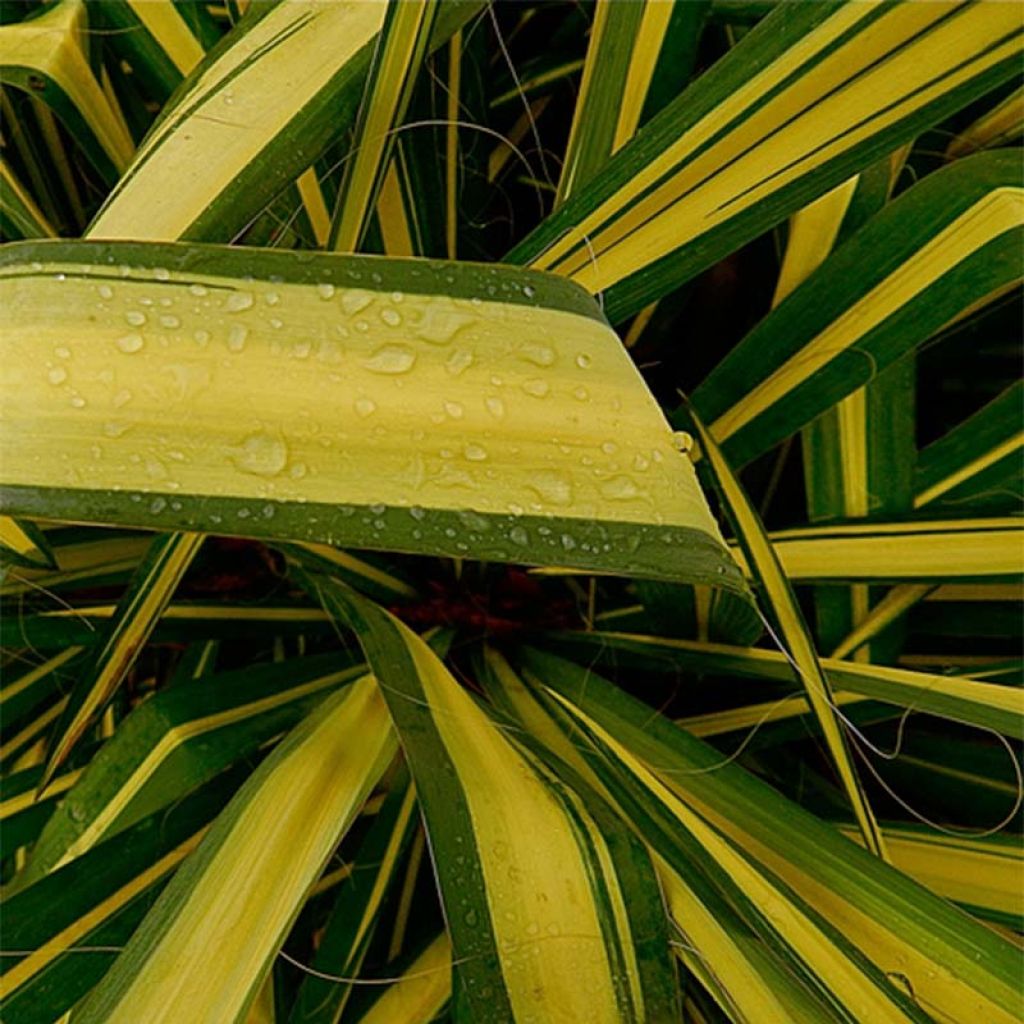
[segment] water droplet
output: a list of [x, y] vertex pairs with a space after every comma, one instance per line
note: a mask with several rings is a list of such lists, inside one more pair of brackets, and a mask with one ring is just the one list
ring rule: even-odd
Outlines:
[[553, 365], [557, 357], [553, 349], [546, 345], [531, 343], [523, 346], [519, 349], [518, 354], [519, 358], [535, 365], [544, 367]]
[[266, 431], [261, 431], [248, 436], [239, 447], [232, 449], [232, 457], [236, 466], [243, 471], [262, 476], [275, 476], [285, 468], [288, 458], [287, 446], [280, 435]]
[[177, 316], [171, 315], [164, 315], [160, 317], [160, 324], [166, 328], [173, 329], [180, 327], [181, 321]]
[[128, 324], [134, 326], [140, 326], [146, 323], [147, 318], [145, 314], [140, 311], [133, 310], [125, 313], [125, 319]]
[[445, 411], [451, 418], [461, 418], [464, 414], [464, 408], [460, 403], [453, 401], [444, 401], [444, 407]]
[[601, 450], [606, 454], [614, 454], [617, 450], [617, 445], [611, 441], [606, 441], [601, 444]]
[[61, 367], [55, 367], [47, 372], [47, 378], [51, 384], [58, 385], [64, 382], [67, 378], [67, 373], [65, 369]]
[[566, 551], [574, 549], [577, 545], [575, 538], [568, 534], [562, 534], [560, 538], [562, 546]]
[[479, 444], [471, 443], [464, 446], [463, 453], [465, 458], [471, 461], [483, 461], [488, 458], [488, 454], [485, 448]]
[[433, 344], [447, 344], [461, 330], [476, 320], [474, 316], [457, 312], [442, 306], [434, 306], [427, 309], [420, 320], [415, 326], [416, 334], [424, 340]]
[[370, 293], [360, 289], [348, 289], [342, 292], [341, 299], [341, 306], [344, 313], [349, 316], [353, 316], [365, 309], [372, 301], [373, 297]]
[[633, 467], [639, 471], [646, 471], [650, 465], [650, 461], [640, 453], [637, 453], [634, 458], [633, 463]]
[[522, 390], [527, 394], [534, 397], [541, 398], [545, 397], [549, 393], [550, 388], [547, 382], [538, 378], [532, 378], [523, 382], [521, 386]]
[[411, 506], [408, 510], [411, 517], [418, 521], [422, 521], [426, 515], [426, 510], [419, 506]]
[[448, 373], [454, 376], [459, 376], [473, 363], [474, 359], [473, 353], [465, 349], [455, 349], [450, 355], [446, 361], [445, 365]]
[[149, 507], [149, 511], [153, 514], [159, 514], [165, 510], [167, 506], [167, 500], [161, 496], [158, 496], [152, 500]]
[[65, 346], [59, 346], [55, 348], [55, 354], [58, 358], [65, 359], [69, 359], [71, 356], [71, 350]]
[[118, 348], [125, 353], [134, 353], [139, 351], [143, 347], [144, 341], [141, 335], [136, 333], [132, 333], [119, 338], [116, 343]]
[[535, 288], [531, 285], [528, 284], [524, 285], [522, 290], [525, 297], [529, 298], [533, 298], [536, 293]]
[[263, 297], [266, 304], [270, 306], [276, 306], [280, 301], [280, 295], [274, 291], [270, 291], [265, 293]]
[[158, 267], [153, 269], [153, 275], [156, 280], [163, 281], [168, 281], [171, 275], [168, 268]]
[[692, 450], [693, 446], [693, 439], [691, 435], [684, 431], [675, 431], [672, 435], [672, 443], [679, 452], [686, 453]]
[[573, 390], [573, 397], [579, 401], [586, 401], [590, 398], [589, 391], [584, 387], [580, 386]]
[[98, 292], [101, 298], [108, 300], [113, 297], [113, 289], [107, 285], [99, 285]]
[[197, 344], [204, 346], [210, 341], [210, 333], [203, 329], [198, 329], [193, 333], [193, 337]]
[[469, 909], [464, 916], [464, 921], [466, 925], [472, 927], [476, 925], [478, 921], [478, 913], [473, 909]]
[[588, 368], [591, 364], [591, 357], [588, 353], [578, 353], [575, 360], [577, 366], [583, 369]]
[[307, 341], [298, 342], [293, 345], [292, 352], [294, 357], [300, 359], [308, 358], [311, 351], [311, 342]]
[[109, 421], [104, 424], [103, 430], [106, 437], [115, 438], [122, 436], [131, 426], [125, 422]]
[[122, 388], [113, 396], [112, 403], [115, 408], [121, 408], [133, 399], [132, 392], [127, 389]]
[[532, 490], [544, 501], [556, 505], [567, 505], [571, 502], [572, 494], [572, 487], [570, 478], [566, 473], [556, 470], [540, 470], [533, 474], [527, 486]]
[[239, 352], [243, 350], [249, 333], [248, 328], [241, 324], [235, 324], [230, 329], [227, 340], [227, 347], [234, 352]]
[[326, 301], [334, 297], [336, 289], [334, 285], [330, 283], [321, 283], [317, 285], [317, 291], [320, 298]]
[[224, 309], [229, 312], [238, 312], [243, 311], [252, 307], [254, 302], [253, 295], [246, 291], [234, 291], [227, 296], [224, 305]]
[[269, 322], [270, 326], [274, 329], [280, 329], [283, 325], [283, 321], [278, 318], [270, 318]]
[[506, 411], [504, 402], [498, 397], [491, 396], [485, 399], [485, 403], [487, 410], [496, 418], [500, 419], [504, 417]]
[[636, 497], [639, 492], [634, 481], [630, 477], [623, 475], [618, 475], [608, 479], [601, 484], [599, 489], [604, 496], [612, 500], [628, 500]]
[[204, 286], [200, 284], [191, 284], [188, 290], [193, 296], [200, 297], [206, 296], [208, 293], [208, 289]]
[[354, 410], [359, 416], [364, 418], [369, 416], [374, 413], [377, 407], [374, 401], [365, 397], [357, 399], [354, 403]]
[[302, 479], [307, 475], [308, 469], [305, 463], [297, 462], [292, 465], [289, 469], [289, 476], [294, 479]]
[[402, 320], [401, 314], [397, 310], [387, 307], [380, 311], [380, 317], [383, 322], [390, 326], [397, 326], [401, 324]]
[[376, 350], [370, 358], [363, 361], [363, 366], [371, 372], [385, 374], [401, 374], [409, 371], [415, 362], [416, 358], [415, 352], [407, 346], [401, 345], [384, 345]]

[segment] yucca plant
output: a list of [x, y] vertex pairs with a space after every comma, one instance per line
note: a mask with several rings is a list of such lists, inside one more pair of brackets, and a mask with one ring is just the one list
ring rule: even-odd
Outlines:
[[3, 135], [0, 249], [3, 620], [0, 1015], [5, 1023], [302, 1022], [1014, 1022], [1021, 1016], [1021, 476], [1022, 8], [1004, 2], [343, 0], [7, 0], [0, 29]]

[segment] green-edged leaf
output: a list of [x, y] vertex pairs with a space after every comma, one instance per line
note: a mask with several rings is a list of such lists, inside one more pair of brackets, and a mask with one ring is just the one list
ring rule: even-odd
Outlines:
[[780, 633], [778, 641], [791, 653], [844, 790], [869, 849], [881, 856], [885, 856], [884, 843], [851, 757], [847, 739], [836, 713], [831, 687], [819, 664], [816, 651], [793, 591], [771, 542], [765, 532], [761, 520], [720, 449], [697, 416], [691, 412], [691, 420], [696, 430], [706, 466], [731, 520], [750, 571], [759, 584]]
[[597, 0], [589, 45], [557, 196], [559, 204], [588, 184], [612, 155], [634, 136], [640, 124], [662, 53], [669, 55], [674, 74], [685, 80], [693, 65], [701, 28], [710, 5], [709, 0], [670, 2], [655, 0], [619, 4], [613, 0]]
[[1020, 276], [1021, 212], [1024, 202], [1019, 163], [1013, 154], [1002, 152], [975, 156], [932, 175], [891, 203], [846, 242], [742, 341], [692, 394], [693, 403], [732, 463], [740, 467], [800, 428], [950, 322], [1015, 284]]
[[[95, 0], [90, 5], [104, 29], [115, 52], [130, 64], [133, 72], [146, 86], [158, 101], [163, 102], [202, 59], [207, 45], [213, 42], [212, 38], [203, 39], [196, 24], [190, 24], [180, 5], [170, 1], [156, 2], [149, 0]], [[205, 13], [201, 5], [192, 5], [200, 12]]]
[[936, 508], [991, 508], [1010, 511], [1019, 510], [1023, 489], [1021, 482], [1022, 466], [1021, 449], [1024, 444], [1024, 433], [1020, 429], [1021, 410], [1024, 405], [1024, 385], [1018, 382], [1007, 389], [976, 413], [920, 453], [915, 480], [914, 508], [927, 508], [929, 514]]
[[212, 819], [218, 814], [240, 781], [238, 772], [216, 779], [170, 808], [153, 815], [83, 857], [2, 901], [5, 955], [0, 960], [0, 1011], [6, 1024], [50, 1024], [86, 994], [107, 971], [167, 880], [197, 845]]
[[[1021, 720], [1024, 698], [1018, 688], [966, 678], [854, 662], [823, 657], [818, 661], [834, 690], [921, 711], [994, 730], [1018, 739], [1024, 739], [1024, 724]], [[783, 652], [624, 633], [580, 632], [550, 634], [560, 649], [588, 663], [620, 664], [650, 672], [674, 672], [680, 669], [720, 676], [737, 676], [782, 681], [796, 681], [796, 673]]]
[[[354, 117], [385, 12], [385, 4], [341, 1], [324, 4], [311, 0], [286, 0], [274, 5], [256, 5], [242, 23], [191, 74], [149, 135], [89, 230], [93, 238], [156, 238], [229, 240], [279, 192], [303, 174], [338, 128]], [[450, 0], [442, 4], [430, 45], [438, 45], [479, 9], [479, 3]], [[156, 201], [173, 189], [174, 203]]]
[[74, 1013], [74, 1024], [102, 1024], [199, 1020], [215, 1006], [222, 1021], [242, 1020], [309, 889], [398, 748], [386, 708], [373, 678], [367, 676], [326, 700], [266, 759], [219, 816], [207, 836], [165, 890], [111, 970]]
[[3, 83], [31, 93], [61, 120], [100, 174], [112, 183], [127, 165], [134, 147], [121, 119], [112, 107], [90, 68], [84, 47], [87, 24], [87, 5], [81, 0], [64, 0], [54, 7], [24, 21], [0, 26], [0, 77]]
[[509, 259], [570, 276], [593, 292], [604, 293], [610, 319], [615, 323], [752, 239], [788, 215], [1016, 73], [1021, 45], [1021, 20], [1008, 5], [936, 3], [854, 4], [822, 2], [810, 4], [781, 4], [614, 157], [598, 177], [515, 249]]
[[[1019, 931], [1024, 914], [1024, 893], [1020, 885], [1020, 846], [1014, 837], [989, 836], [982, 838], [936, 834], [921, 828], [893, 826], [885, 828], [886, 840], [896, 867], [930, 889], [970, 910]], [[853, 829], [843, 828], [843, 833], [855, 841], [859, 838]]]
[[50, 742], [46, 770], [39, 787], [42, 791], [88, 727], [107, 704], [143, 647], [203, 540], [201, 534], [173, 533], [160, 536], [153, 542], [106, 628], [96, 639], [92, 656], [81, 672]]
[[20, 889], [160, 808], [166, 806], [291, 728], [328, 694], [366, 671], [358, 666], [345, 668], [345, 660], [334, 653], [224, 672], [201, 684], [176, 686], [154, 696], [132, 711], [94, 758], [47, 823], [26, 864], [12, 884]]
[[[381, 904], [394, 885], [418, 819], [415, 794], [405, 767], [397, 775], [383, 804], [355, 857], [351, 872], [339, 888], [334, 906], [324, 927], [311, 968], [323, 974], [350, 978], [358, 977], [369, 943], [382, 923]], [[301, 983], [288, 1024], [332, 1024], [342, 1016], [354, 986], [311, 975]]]
[[460, 966], [454, 980], [455, 1017], [464, 1020], [529, 1021], [557, 1006], [566, 1018], [604, 1021], [677, 1020], [675, 981], [653, 868], [643, 847], [629, 834], [590, 807], [579, 791], [559, 786], [534, 755], [510, 741], [454, 679], [425, 643], [394, 617], [334, 581], [315, 581], [328, 607], [353, 628], [377, 676], [399, 732], [422, 807], [454, 957]]
[[593, 671], [532, 650], [523, 656], [533, 676], [580, 710], [584, 721], [598, 726], [605, 741], [627, 765], [634, 760], [691, 808], [762, 867], [773, 873], [824, 919], [837, 928], [882, 972], [902, 975], [917, 1003], [942, 1022], [955, 1022], [974, 1018], [1009, 1023], [1018, 1017], [1018, 952], [1015, 945], [863, 850], [738, 766], [722, 762], [722, 755], [596, 675]]
[[[838, 524], [834, 526], [796, 528], [772, 532], [768, 537], [786, 575], [793, 581], [935, 581], [959, 579], [995, 580], [1019, 578], [1024, 572], [1024, 548], [1021, 543], [1022, 522], [1015, 516], [984, 518]], [[733, 555], [745, 569], [746, 555], [734, 549]]]
[[[691, 461], [680, 454], [660, 410], [594, 302], [577, 287], [556, 277], [506, 268], [181, 245], [79, 243], [17, 243], [7, 248], [2, 287], [8, 316], [3, 383], [9, 456], [4, 459], [2, 501], [4, 512], [163, 529], [203, 530], [421, 553], [581, 567], [721, 586], [745, 598], [746, 589], [700, 493]], [[71, 357], [57, 385], [38, 351], [67, 344]], [[83, 332], [83, 309], [93, 318]]]
[[0, 516], [0, 560], [37, 568], [55, 568], [56, 564], [53, 553], [42, 530], [30, 521], [22, 521], [6, 516]]
[[438, 0], [422, 0], [416, 4], [390, 0], [387, 5], [354, 134], [358, 147], [346, 165], [336, 204], [329, 245], [336, 251], [353, 252], [359, 249], [382, 186], [393, 144], [394, 132], [404, 118], [412, 93], [412, 88], [428, 48], [439, 6]]

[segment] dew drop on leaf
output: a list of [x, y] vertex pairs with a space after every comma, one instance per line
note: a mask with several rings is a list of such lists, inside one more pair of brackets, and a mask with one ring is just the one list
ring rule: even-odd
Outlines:
[[146, 315], [140, 311], [134, 310], [125, 313], [125, 319], [128, 324], [132, 326], [140, 326], [146, 323]]
[[403, 345], [384, 345], [376, 350], [370, 358], [363, 361], [363, 366], [372, 372], [382, 374], [396, 375], [408, 372], [415, 363], [416, 355], [412, 349]]
[[137, 352], [143, 348], [144, 341], [141, 335], [137, 333], [133, 333], [121, 337], [116, 341], [117, 346], [122, 352], [130, 354]]
[[233, 291], [226, 299], [224, 303], [224, 309], [229, 312], [240, 312], [248, 309], [252, 307], [254, 302], [253, 295], [246, 291]]
[[532, 490], [545, 502], [555, 505], [568, 505], [572, 499], [572, 486], [570, 478], [566, 473], [556, 470], [540, 470], [533, 473], [527, 485]]
[[232, 457], [235, 464], [242, 471], [262, 476], [275, 476], [282, 472], [288, 462], [288, 450], [282, 436], [266, 431], [260, 431], [246, 437], [240, 446], [232, 449]]

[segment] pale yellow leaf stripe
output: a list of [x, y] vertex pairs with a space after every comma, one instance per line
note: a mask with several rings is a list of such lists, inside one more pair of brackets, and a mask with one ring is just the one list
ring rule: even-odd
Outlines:
[[56, 670], [76, 656], [84, 648], [70, 646], [12, 681], [0, 689], [0, 720], [2, 720], [4, 705], [41, 678]]
[[[851, 653], [858, 653], [865, 643], [926, 596], [932, 587], [926, 584], [904, 584], [892, 588], [887, 595], [865, 614], [855, 616], [855, 627], [834, 649], [831, 656], [836, 659], [848, 658]], [[867, 590], [863, 585], [857, 585], [857, 589]]]
[[[68, 702], [69, 697], [65, 696], [47, 710], [38, 714], [20, 731], [10, 738], [0, 746], [0, 761], [6, 759], [12, 752], [21, 748], [33, 740], [44, 736], [47, 729], [64, 710]], [[33, 763], [38, 763], [38, 759], [33, 759]], [[19, 767], [28, 767], [28, 765], [19, 765]]]
[[612, 154], [621, 148], [636, 132], [652, 78], [673, 11], [673, 4], [657, 0], [646, 0], [636, 36], [618, 113], [612, 147]]
[[315, 543], [306, 543], [302, 546], [322, 559], [350, 573], [361, 576], [394, 592], [409, 597], [415, 597], [418, 592], [414, 587], [395, 576], [349, 553], [327, 545]]
[[904, 262], [785, 362], [766, 380], [760, 383], [740, 401], [711, 424], [710, 431], [718, 442], [724, 441], [811, 377], [841, 353], [850, 349], [870, 332], [928, 288], [940, 280], [965, 258], [992, 240], [1017, 227], [1024, 218], [1024, 188], [1000, 188], [989, 193], [949, 224], [917, 252], [912, 260]]
[[148, 32], [158, 43], [181, 74], [186, 76], [202, 58], [204, 52], [199, 42], [173, 3], [155, 3], [150, 0], [127, 0], [127, 4]]
[[0, 545], [6, 547], [17, 554], [29, 559], [45, 563], [46, 558], [35, 541], [16, 520], [8, 516], [0, 516]]
[[962, 466], [924, 490], [915, 495], [913, 502], [915, 509], [923, 507], [941, 497], [960, 484], [975, 476], [1000, 460], [1024, 449], [1024, 430], [1014, 436], [1004, 441]]
[[950, 142], [946, 152], [947, 159], [965, 156], [993, 145], [1005, 144], [1019, 138], [1024, 132], [1024, 87], [1020, 87], [973, 123]]
[[743, 951], [737, 941], [678, 874], [660, 856], [654, 856], [669, 913], [695, 951], [690, 955], [701, 974], [709, 975], [710, 988], [721, 1001], [723, 1010], [736, 1015], [736, 1019], [747, 1022], [791, 1020], [789, 1008], [766, 980], [755, 961]]
[[[995, 517], [988, 519], [846, 525], [840, 528], [805, 528], [773, 532], [770, 539], [784, 571], [791, 580], [830, 579], [883, 579], [895, 575], [903, 578], [946, 579], [955, 574], [965, 576], [1003, 576], [1024, 574], [1024, 531], [1020, 520], [1014, 517]], [[740, 566], [747, 572], [745, 555], [735, 546], [730, 550]]]
[[392, 130], [403, 116], [411, 93], [412, 79], [419, 70], [436, 10], [436, 0], [420, 0], [416, 3], [391, 3], [378, 46], [379, 50], [369, 81], [371, 85], [364, 96], [356, 149], [346, 169], [339, 197], [336, 230], [332, 245], [335, 251], [354, 252], [358, 249], [373, 209], [394, 139]]
[[[810, 713], [811, 708], [805, 696], [793, 696], [779, 700], [745, 705], [743, 707], [677, 719], [677, 724], [695, 736], [702, 737], [715, 736], [735, 731], [744, 730]], [[833, 702], [840, 708], [867, 700], [864, 696], [847, 692], [837, 692]]]
[[[28, 809], [35, 805], [37, 800], [35, 792], [30, 790], [0, 802], [0, 822], [15, 814]], [[55, 778], [49, 786], [47, 794], [48, 798], [54, 798], [66, 792], [78, 781], [84, 770], [80, 768], [68, 772]]]
[[[324, 88], [346, 60], [371, 41], [380, 28], [386, 4], [345, 2], [319, 3], [314, 0], [285, 0], [204, 68], [188, 94], [147, 137], [132, 164], [90, 229], [90, 237], [176, 240], [242, 170], [259, 159], [262, 149], [285, 129], [298, 110]], [[153, 203], [153, 196], [174, 195], [175, 202]], [[218, 156], [215, 168], [203, 156], [215, 152]], [[149, 159], [159, 146], [159, 159]]]
[[[245, 605], [195, 604], [168, 605], [161, 614], [162, 619], [174, 621], [239, 621], [252, 620], [271, 623], [321, 623], [329, 620], [325, 612], [317, 608], [276, 607]], [[108, 619], [116, 612], [116, 604], [82, 605], [71, 609], [59, 608], [41, 613], [42, 618], [85, 618]]]
[[[253, 499], [258, 516], [275, 514], [266, 496], [272, 483], [274, 501], [449, 509], [469, 506], [481, 513], [562, 515], [611, 521], [693, 527], [719, 538], [689, 460], [678, 452], [662, 413], [609, 325], [575, 313], [517, 304], [395, 292], [283, 282], [242, 282], [210, 272], [185, 275], [158, 269], [123, 278], [117, 268], [54, 262], [33, 273], [16, 267], [0, 280], [0, 305], [13, 312], [5, 324], [6, 371], [0, 378], [4, 406], [5, 484], [63, 488], [69, 485], [68, 466], [89, 466], [89, 477], [72, 485], [139, 493], [140, 522], [187, 494]], [[66, 344], [72, 355], [56, 386], [39, 348]], [[155, 477], [130, 457], [140, 451], [154, 452]], [[149, 302], [171, 300], [173, 312], [154, 317]], [[267, 395], [255, 420], [251, 402]]]
[[427, 1024], [433, 1020], [450, 997], [452, 968], [451, 945], [446, 933], [442, 933], [414, 960], [401, 978], [386, 989], [384, 993], [359, 1020], [359, 1024]]
[[44, 237], [56, 237], [56, 232], [40, 209], [32, 196], [24, 187], [12, 171], [6, 159], [0, 159], [0, 174], [2, 178], [4, 187], [11, 190], [15, 197], [15, 201], [19, 204], [29, 213]]
[[[538, 257], [533, 265], [571, 276], [593, 293], [600, 291], [748, 209], [795, 180], [1018, 51], [1019, 42], [1012, 38], [996, 46], [993, 42], [1019, 28], [1017, 15], [1010, 4], [982, 4], [965, 8], [939, 25], [950, 11], [950, 4], [908, 4], [894, 7], [829, 54], [823, 51], [875, 10], [871, 4], [846, 4], [723, 100], [620, 189]], [[800, 66], [805, 70], [766, 103], [762, 99]], [[708, 145], [715, 132], [739, 118], [738, 127]], [[936, 68], [956, 68], [936, 79]], [[894, 53], [901, 44], [914, 42]]]

